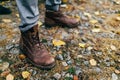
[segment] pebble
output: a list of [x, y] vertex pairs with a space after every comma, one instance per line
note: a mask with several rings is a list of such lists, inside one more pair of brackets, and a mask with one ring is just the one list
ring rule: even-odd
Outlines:
[[14, 45], [13, 44], [9, 44], [7, 45], [6, 46], [7, 51], [8, 50], [14, 47]]
[[57, 73], [56, 73], [52, 76], [56, 79], [59, 80], [61, 78], [61, 74]]
[[66, 73], [67, 72], [62, 71], [64, 72], [61, 72], [61, 76], [64, 77]]
[[81, 68], [76, 66], [75, 69], [75, 74], [78, 75], [80, 75], [78, 74], [82, 72], [82, 69]]
[[67, 66], [69, 65], [65, 62], [62, 62], [62, 65], [66, 67]]
[[0, 63], [0, 70], [4, 71], [5, 70], [9, 67], [9, 63], [7, 62], [2, 62], [4, 63]]
[[61, 54], [57, 54], [59, 55], [56, 55], [56, 59], [59, 60], [64, 60], [63, 56]]
[[17, 48], [12, 48], [11, 50], [10, 48], [10, 53], [17, 54], [19, 53], [19, 49]]
[[87, 21], [89, 19], [87, 17], [83, 16], [81, 18], [82, 20]]
[[6, 39], [7, 38], [6, 35], [0, 35], [0, 41], [2, 41]]
[[99, 67], [95, 67], [93, 68], [95, 72], [100, 73], [101, 71], [101, 69]]
[[70, 74], [68, 73], [64, 76], [66, 77], [70, 77]]
[[69, 65], [71, 65], [73, 63], [72, 60], [68, 60], [65, 62]]
[[112, 79], [110, 80], [118, 80], [118, 76], [114, 73], [112, 73]]
[[83, 62], [87, 67], [89, 65], [89, 61], [85, 61]]

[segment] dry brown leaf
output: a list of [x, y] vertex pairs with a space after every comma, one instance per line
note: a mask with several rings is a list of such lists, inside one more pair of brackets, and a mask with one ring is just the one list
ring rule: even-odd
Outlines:
[[115, 72], [116, 74], [120, 74], [120, 71], [116, 69]]
[[26, 58], [26, 56], [22, 54], [21, 54], [20, 53], [19, 58], [22, 60]]
[[78, 76], [74, 75], [73, 78], [73, 80], [79, 80]]

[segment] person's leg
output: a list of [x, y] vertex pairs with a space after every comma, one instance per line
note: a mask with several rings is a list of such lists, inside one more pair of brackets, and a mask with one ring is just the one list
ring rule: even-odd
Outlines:
[[70, 18], [63, 14], [62, 13], [59, 8], [60, 8], [61, 0], [46, 0], [46, 11], [45, 24], [48, 26], [60, 25], [69, 27], [73, 28], [78, 26], [79, 22], [80, 21], [74, 18]]
[[57, 11], [59, 10], [59, 7], [61, 3], [61, 0], [46, 0], [46, 5], [45, 3], [46, 7], [46, 10]]
[[38, 0], [16, 0], [18, 9], [19, 11], [20, 16], [21, 20], [21, 23], [19, 27], [22, 32], [29, 30], [31, 28], [36, 25], [39, 18], [38, 2]]
[[20, 16], [21, 20], [21, 24], [19, 28], [20, 28], [21, 34], [20, 44], [20, 48], [22, 51], [26, 56], [33, 64], [34, 65], [42, 69], [52, 69], [50, 68], [54, 67], [55, 63], [54, 65], [55, 61], [54, 58], [51, 56], [45, 46], [41, 43], [40, 43], [38, 30], [38, 26], [37, 22], [39, 18], [38, 4], [38, 0], [16, 0]]

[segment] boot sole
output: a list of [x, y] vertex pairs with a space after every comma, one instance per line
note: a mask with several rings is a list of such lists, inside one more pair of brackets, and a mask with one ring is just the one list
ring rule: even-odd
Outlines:
[[[29, 62], [34, 66], [40, 68], [42, 70], [50, 70], [55, 67], [55, 62], [52, 63], [52, 64], [44, 66], [35, 64], [33, 61], [28, 58], [26, 58], [28, 62]], [[20, 47], [20, 51], [25, 55], [25, 53]]]

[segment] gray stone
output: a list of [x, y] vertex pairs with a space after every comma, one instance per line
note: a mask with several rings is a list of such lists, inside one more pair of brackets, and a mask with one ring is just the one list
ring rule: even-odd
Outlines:
[[71, 65], [73, 63], [72, 60], [68, 60], [65, 62], [69, 65]]
[[100, 73], [101, 71], [102, 70], [98, 67], [95, 67], [94, 70], [95, 72]]
[[66, 62], [62, 62], [63, 67], [64, 66], [68, 66], [68, 65]]
[[52, 76], [56, 79], [59, 80], [61, 78], [61, 74], [57, 73], [56, 73]]
[[60, 54], [59, 53], [56, 57], [56, 59], [60, 60], [64, 60], [63, 56]]
[[118, 80], [118, 76], [114, 73], [112, 73], [112, 79], [110, 80]]
[[89, 65], [89, 61], [85, 61], [83, 62], [87, 67]]

